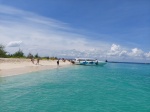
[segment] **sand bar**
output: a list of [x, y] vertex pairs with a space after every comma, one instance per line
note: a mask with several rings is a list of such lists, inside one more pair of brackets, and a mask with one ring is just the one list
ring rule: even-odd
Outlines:
[[[26, 73], [39, 71], [44, 70], [53, 69], [58, 67], [57, 64], [57, 60], [40, 60], [40, 61], [39, 65], [36, 65], [36, 58], [35, 60], [35, 64], [32, 63], [30, 59], [26, 59], [10, 58], [0, 58], [0, 77], [4, 77], [9, 76], [17, 75]], [[62, 62], [64, 61], [60, 60], [59, 63], [60, 61], [59, 67], [71, 66], [69, 65], [71, 65], [69, 61]]]

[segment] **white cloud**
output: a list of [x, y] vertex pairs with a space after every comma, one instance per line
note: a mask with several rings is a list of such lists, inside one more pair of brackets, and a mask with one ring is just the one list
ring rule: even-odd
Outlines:
[[150, 60], [150, 52], [144, 54], [146, 58], [149, 58]]
[[144, 53], [141, 49], [135, 48], [133, 48], [131, 54], [130, 52], [130, 56], [133, 56], [138, 57], [143, 56], [143, 52]]
[[111, 49], [112, 52], [115, 52], [120, 50], [120, 46], [115, 44], [112, 44]]
[[109, 56], [118, 56], [120, 54], [121, 50], [121, 49], [120, 45], [112, 44], [111, 48], [110, 49], [107, 54]]
[[128, 52], [125, 50], [121, 51], [119, 54], [119, 56], [124, 56], [122, 57], [128, 56]]
[[113, 59], [121, 60], [125, 61], [125, 59], [129, 61], [129, 60], [132, 61], [136, 61], [137, 60], [138, 61], [150, 59], [150, 52], [146, 53], [142, 50], [138, 48], [128, 49], [130, 48], [125, 48], [119, 45], [113, 44], [112, 45], [110, 48], [110, 50], [108, 50], [107, 57]]
[[12, 41], [8, 43], [7, 46], [8, 47], [19, 47], [22, 43], [22, 41]]

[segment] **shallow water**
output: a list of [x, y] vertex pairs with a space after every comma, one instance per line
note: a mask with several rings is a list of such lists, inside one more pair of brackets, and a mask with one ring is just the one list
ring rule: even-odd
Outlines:
[[0, 81], [0, 112], [150, 112], [150, 65], [138, 64], [109, 63], [103, 67], [99, 66], [74, 66], [66, 68], [62, 68], [32, 73], [16, 76], [1, 78]]

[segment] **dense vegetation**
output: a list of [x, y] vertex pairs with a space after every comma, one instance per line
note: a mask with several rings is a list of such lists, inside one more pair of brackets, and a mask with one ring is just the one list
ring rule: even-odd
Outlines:
[[4, 46], [0, 44], [0, 57], [2, 57], [6, 58], [7, 57], [7, 53], [6, 55], [7, 52], [3, 49], [6, 48]]
[[49, 56], [41, 57], [39, 56], [38, 53], [34, 55], [30, 53], [26, 56], [24, 54], [22, 50], [20, 49], [16, 52], [13, 54], [9, 54], [9, 53], [5, 51], [5, 46], [1, 44], [0, 45], [0, 58], [37, 58], [48, 59], [55, 60], [58, 58], [56, 57], [47, 57]]
[[12, 57], [20, 58], [24, 58], [25, 57], [23, 51], [19, 49], [19, 51], [18, 51], [13, 54], [12, 53]]

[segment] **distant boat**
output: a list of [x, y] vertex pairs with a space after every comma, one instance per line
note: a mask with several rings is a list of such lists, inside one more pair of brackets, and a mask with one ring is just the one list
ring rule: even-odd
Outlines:
[[76, 59], [72, 61], [73, 64], [80, 65], [98, 65], [102, 66], [106, 64], [106, 62], [104, 61], [100, 61], [96, 59], [86, 58], [74, 58]]

